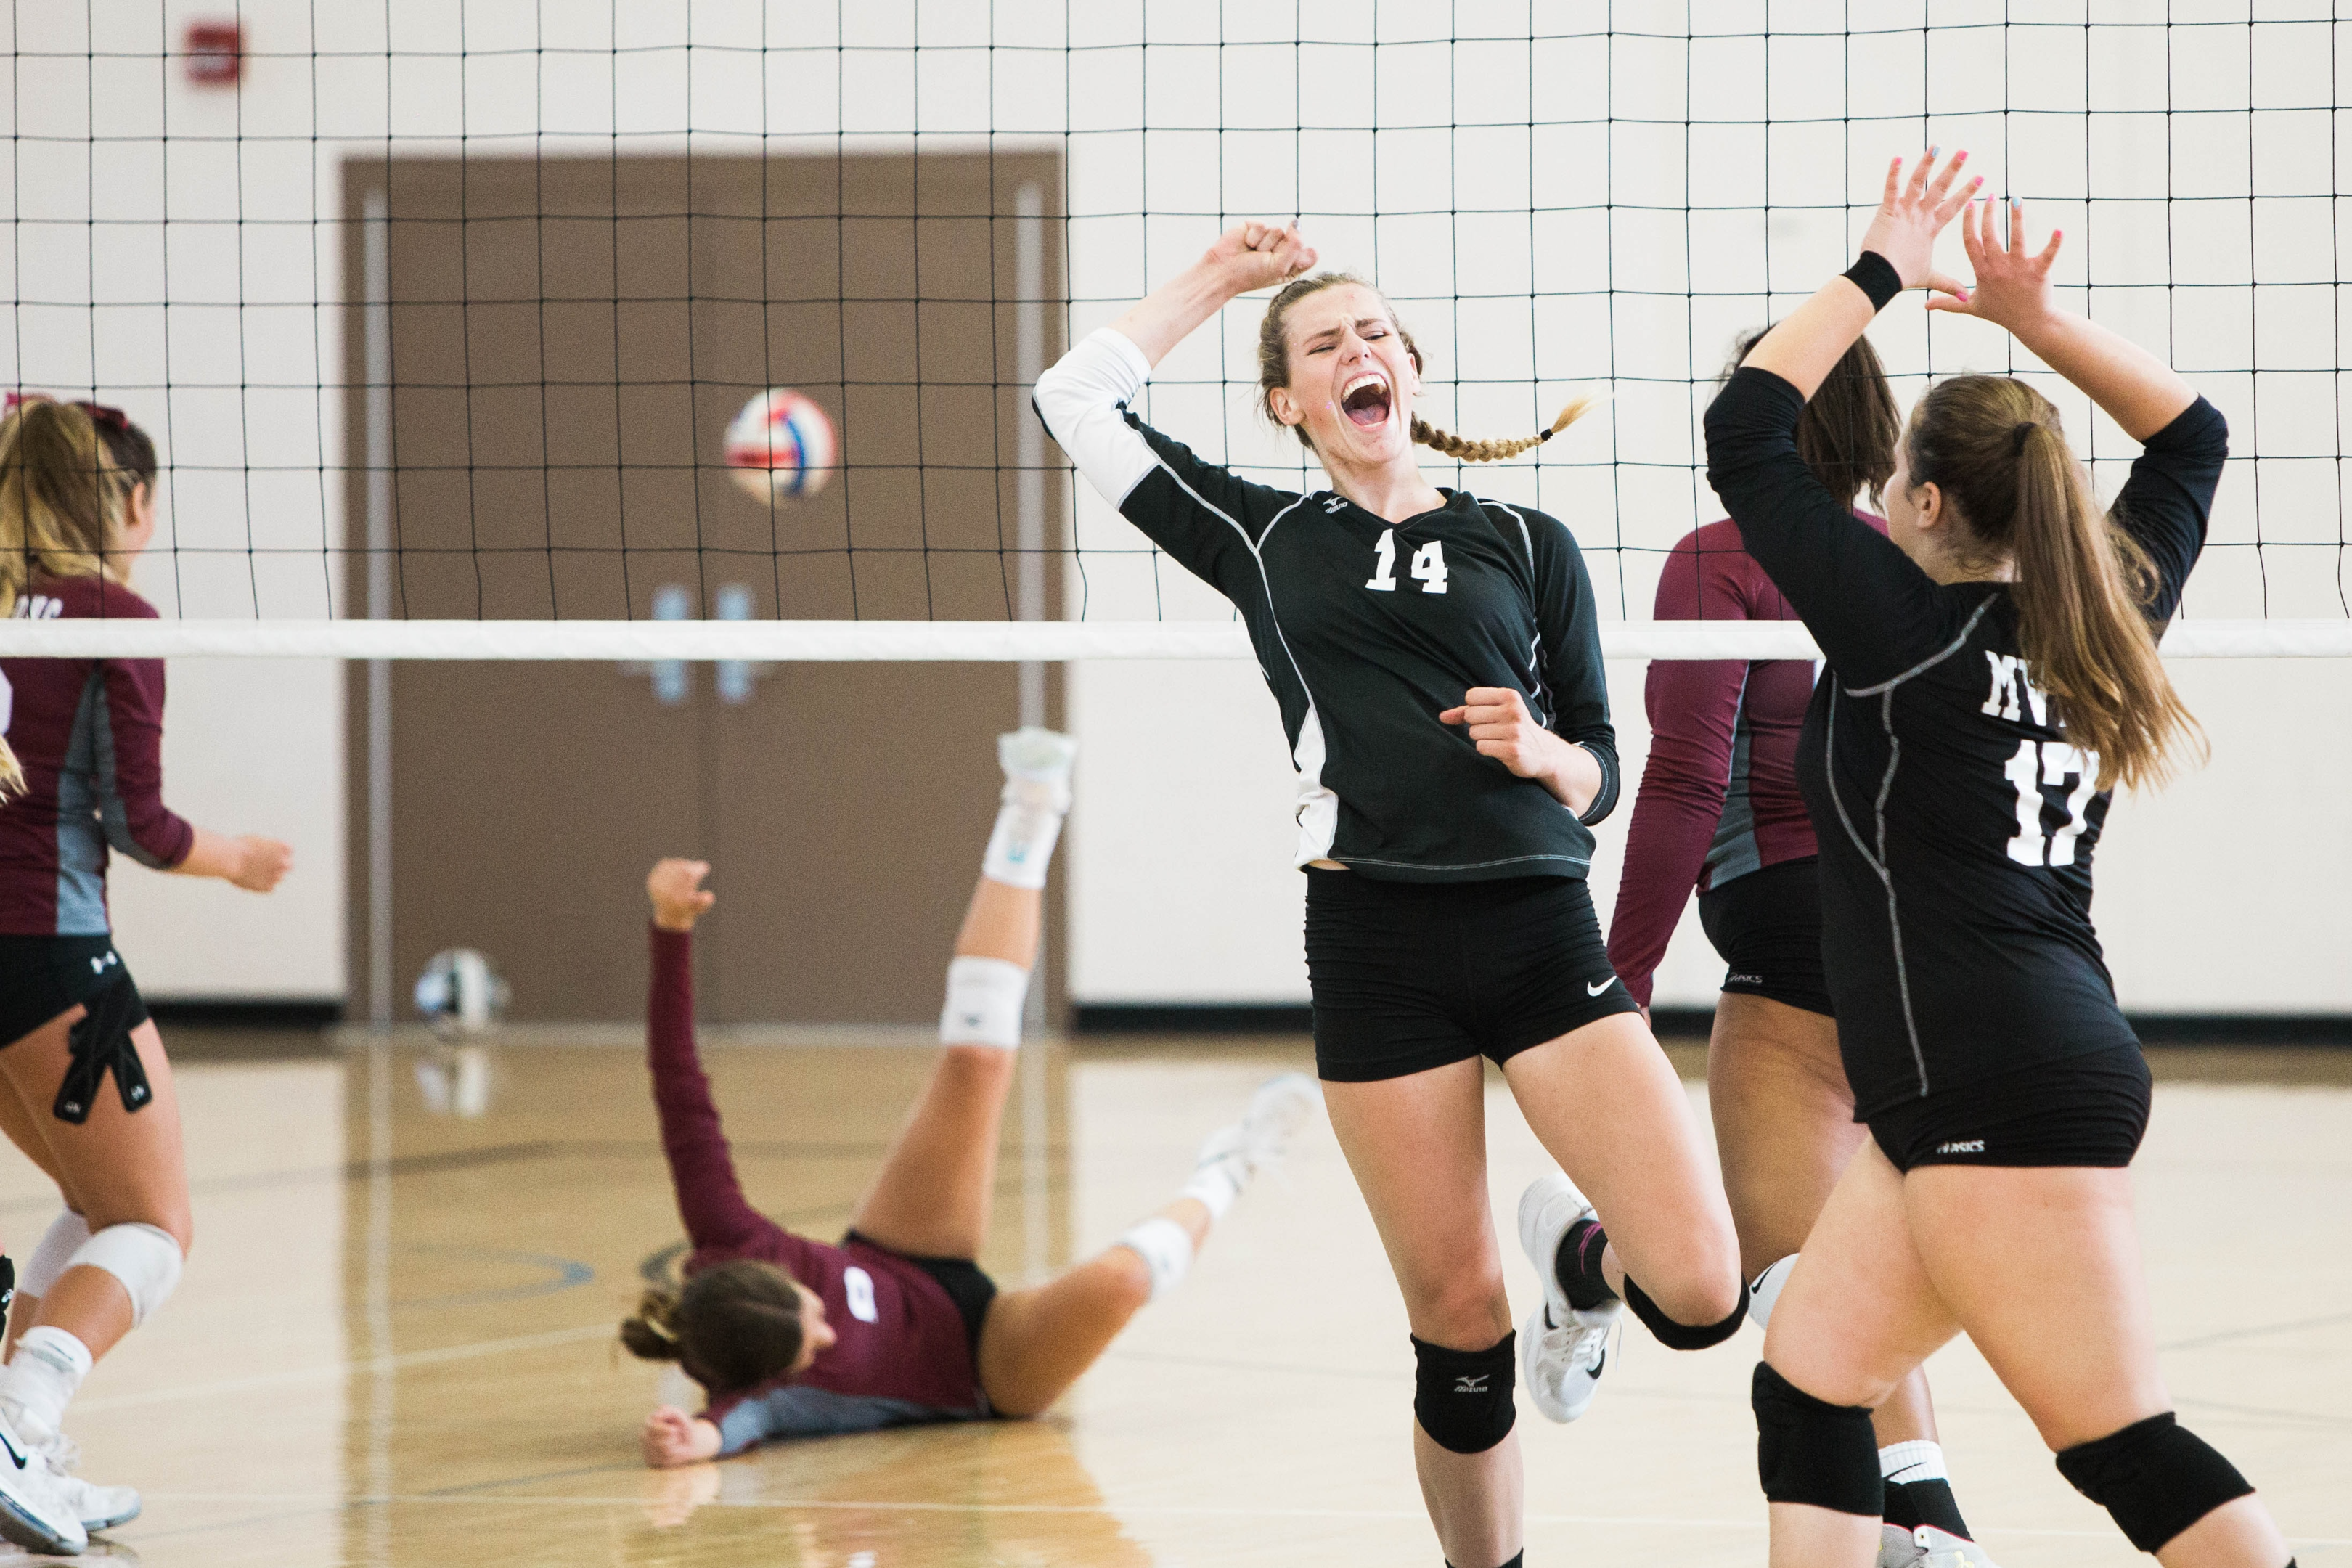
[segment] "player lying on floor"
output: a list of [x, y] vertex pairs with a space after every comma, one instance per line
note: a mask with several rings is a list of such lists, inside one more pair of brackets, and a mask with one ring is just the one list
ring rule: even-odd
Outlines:
[[1212, 1134], [1178, 1196], [1101, 1254], [1037, 1288], [1002, 1291], [976, 1265], [990, 1215], [1000, 1120], [1014, 1075], [1028, 974], [1037, 950], [1045, 874], [1066, 810], [1073, 742], [1045, 731], [1026, 730], [1000, 738], [1003, 800], [948, 974], [940, 1062], [837, 1246], [793, 1235], [754, 1210], [743, 1194], [695, 1046], [689, 948], [692, 926], [713, 904], [703, 863], [665, 858], [647, 878], [653, 921], [647, 1051], [666, 1153], [691, 1247], [679, 1289], [654, 1289], [621, 1327], [622, 1342], [639, 1358], [677, 1362], [709, 1398], [698, 1416], [665, 1405], [647, 1417], [642, 1439], [647, 1464], [663, 1468], [733, 1454], [772, 1438], [845, 1434], [905, 1424], [1033, 1415], [1045, 1409], [1097, 1359], [1141, 1307], [1179, 1282], [1213, 1224], [1311, 1113], [1318, 1097], [1311, 1079], [1286, 1074], [1258, 1089], [1242, 1120]]

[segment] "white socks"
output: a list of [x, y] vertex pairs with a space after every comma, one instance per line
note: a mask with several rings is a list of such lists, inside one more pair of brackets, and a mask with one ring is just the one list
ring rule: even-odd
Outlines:
[[1948, 1479], [1940, 1445], [1934, 1440], [1917, 1439], [1893, 1444], [1878, 1449], [1883, 1479], [1888, 1483], [1906, 1484]]
[[1213, 1132], [1202, 1145], [1196, 1168], [1176, 1196], [1199, 1201], [1209, 1212], [1213, 1219], [1222, 1219], [1247, 1183], [1251, 1172], [1244, 1147], [1245, 1133], [1238, 1122]]
[[1194, 1247], [1191, 1234], [1176, 1221], [1161, 1215], [1140, 1222], [1118, 1237], [1115, 1244], [1134, 1252], [1145, 1264], [1151, 1278], [1150, 1300], [1156, 1300], [1183, 1279], [1192, 1258]]
[[94, 1359], [85, 1343], [68, 1331], [42, 1324], [25, 1331], [13, 1356], [0, 1373], [0, 1402], [26, 1440], [37, 1446], [45, 1445], [59, 1429], [64, 1410], [92, 1367]]
[[990, 879], [1017, 888], [1040, 890], [1045, 886], [1048, 866], [1071, 801], [1069, 779], [1076, 745], [1069, 737], [1032, 726], [998, 737], [999, 760], [1006, 777], [1000, 810], [983, 858], [982, 874]]
[[1778, 1297], [1796, 1262], [1799, 1254], [1790, 1254], [1769, 1266], [1751, 1282], [1748, 1318], [1760, 1331], [1766, 1330]]

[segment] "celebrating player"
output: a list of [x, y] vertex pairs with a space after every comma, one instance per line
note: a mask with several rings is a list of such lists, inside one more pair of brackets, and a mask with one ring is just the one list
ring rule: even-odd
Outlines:
[[1000, 1121], [1014, 1075], [1028, 977], [1037, 951], [1045, 872], [1066, 811], [1072, 742], [1034, 728], [1001, 737], [1003, 800], [948, 974], [939, 1065], [838, 1246], [794, 1236], [756, 1212], [743, 1195], [694, 1044], [690, 930], [716, 898], [699, 887], [707, 864], [666, 858], [648, 876], [653, 918], [648, 1054], [666, 1155], [691, 1246], [681, 1289], [651, 1290], [621, 1329], [622, 1342], [640, 1358], [676, 1362], [709, 1396], [699, 1416], [665, 1406], [649, 1415], [641, 1436], [647, 1463], [664, 1468], [736, 1453], [769, 1438], [854, 1433], [908, 1424], [1042, 1413], [1100, 1355], [1136, 1311], [1180, 1281], [1213, 1224], [1312, 1112], [1315, 1086], [1293, 1073], [1261, 1087], [1243, 1120], [1210, 1136], [1192, 1175], [1170, 1204], [1121, 1236], [1112, 1247], [1041, 1287], [1003, 1291], [975, 1265], [990, 1216]]
[[[164, 674], [162, 660], [13, 658], [0, 660], [0, 723], [21, 767], [21, 792], [0, 803], [0, 1129], [57, 1184], [67, 1206], [26, 1258], [10, 1323], [14, 1353], [0, 1374], [0, 1417], [10, 1431], [0, 1464], [0, 1535], [37, 1551], [79, 1551], [86, 1532], [135, 1517], [141, 1504], [131, 1488], [94, 1486], [68, 1473], [74, 1449], [58, 1430], [63, 1410], [95, 1362], [169, 1297], [180, 1275], [192, 1228], [179, 1116], [168, 1059], [128, 969], [112, 944], [105, 889], [109, 846], [151, 868], [225, 879], [258, 893], [272, 889], [291, 863], [286, 845], [256, 837], [228, 838], [194, 827], [164, 806], [160, 785]], [[0, 422], [0, 614], [21, 619], [153, 617], [156, 612], [127, 584], [130, 567], [154, 533], [154, 449], [147, 436], [114, 409], [28, 398]]]
[[[1897, 160], [1857, 260], [1763, 339], [1706, 416], [1709, 476], [1752, 553], [1816, 637], [1828, 661], [1806, 719], [1798, 773], [1820, 844], [1824, 964], [1847, 1075], [1871, 1135], [1843, 1174], [1777, 1300], [1753, 1387], [1774, 1565], [1860, 1568], [1879, 1548], [1883, 1491], [1871, 1415], [1936, 1348], [1964, 1330], [2034, 1421], [2063, 1475], [2168, 1568], [2280, 1568], [2289, 1552], [2267, 1512], [2230, 1462], [2177, 1424], [2157, 1364], [2126, 1173], [2149, 1114], [2149, 1072], [2116, 999], [2089, 916], [2092, 858], [2114, 785], [2156, 783], [2197, 734], [2155, 651], [2199, 552], [2227, 447], [2222, 416], [2155, 356], [2054, 303], [2049, 278], [2061, 237], [2033, 253], [2014, 205], [2003, 245], [1992, 215], [1931, 151], [1906, 181]], [[2103, 518], [2051, 402], [2019, 379], [1970, 374], [1940, 381], [1911, 412], [1886, 493], [1887, 534], [1862, 523], [1804, 462], [1794, 438], [1803, 405], [1878, 311], [1906, 286], [1939, 291], [1929, 305], [1993, 321], [2083, 392], [2144, 447], [2111, 513]], [[1962, 210], [1973, 290], [1933, 271], [1934, 238]]]
[[[1864, 1134], [1840, 1059], [1832, 1008], [1822, 976], [1817, 845], [1795, 778], [1795, 748], [1814, 684], [1811, 660], [1654, 660], [1647, 672], [1647, 709], [1654, 737], [1633, 811], [1608, 950], [1614, 968], [1635, 1000], [1649, 1004], [1654, 973], [1695, 884], [1704, 929], [1727, 967], [1706, 1058], [1710, 1110], [1745, 1272], [1752, 1278], [1796, 1252]], [[1885, 1493], [1880, 1568], [1904, 1568], [1934, 1555], [1940, 1566], [1989, 1562], [1970, 1540], [1947, 1478], [1923, 1369], [1916, 1371], [1874, 1413]], [[1802, 411], [1793, 435], [1799, 455], [1829, 493], [1851, 504], [1862, 491], [1875, 504], [1895, 469], [1902, 418], [1868, 338], [1856, 338]], [[1736, 526], [1727, 520], [1698, 527], [1670, 552], [1655, 596], [1657, 620], [1790, 620], [1795, 612], [1741, 544]], [[1738, 344], [1742, 358], [1764, 336], [1759, 331]], [[1884, 520], [1860, 510], [1854, 515], [1882, 532]]]
[[[1575, 404], [1543, 435], [1509, 442], [1463, 442], [1413, 416], [1421, 355], [1379, 290], [1344, 274], [1305, 275], [1316, 258], [1296, 230], [1252, 222], [1225, 234], [1191, 268], [1074, 350], [1036, 384], [1039, 414], [1096, 489], [1160, 547], [1235, 604], [1278, 703], [1299, 781], [1297, 862], [1308, 875], [1306, 933], [1318, 1059], [1330, 1113], [1404, 1296], [1417, 1364], [1414, 1455], [1433, 1522], [1453, 1568], [1490, 1568], [1520, 1561], [1521, 1457], [1513, 1439], [1514, 1338], [1486, 1191], [1481, 1057], [1498, 1062], [1532, 1129], [1569, 1173], [1531, 1185], [1520, 1203], [1520, 1236], [1546, 1284], [1518, 1353], [1539, 1409], [1570, 1420], [1591, 1400], [1621, 1299], [1668, 1345], [1697, 1349], [1734, 1333], [1747, 1309], [1732, 1225], [1679, 1082], [1611, 968], [1584, 880], [1597, 823], [1615, 803], [1616, 764], [1590, 583], [1568, 529], [1543, 513], [1433, 488], [1416, 465], [1415, 440], [1473, 461], [1517, 455], [1576, 416]], [[1244, 481], [1142, 424], [1130, 406], [1157, 362], [1238, 294], [1279, 284], [1258, 338], [1262, 406], [1317, 455], [1331, 488], [1304, 496]]]

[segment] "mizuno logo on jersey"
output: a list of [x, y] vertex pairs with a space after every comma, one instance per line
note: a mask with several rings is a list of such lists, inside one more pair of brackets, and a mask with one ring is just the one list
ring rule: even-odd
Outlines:
[[1335, 515], [1349, 503], [1344, 496], [1335, 494], [1324, 503], [1324, 509], [1328, 514]]
[[1985, 1140], [1974, 1140], [1948, 1142], [1938, 1146], [1936, 1152], [1944, 1155], [1967, 1154], [1979, 1154], [1985, 1152]]

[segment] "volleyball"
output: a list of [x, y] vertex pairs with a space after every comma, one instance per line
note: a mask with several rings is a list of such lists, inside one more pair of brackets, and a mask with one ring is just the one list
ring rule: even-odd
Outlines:
[[734, 479], [746, 492], [763, 503], [811, 496], [824, 489], [835, 463], [836, 447], [833, 425], [820, 405], [791, 388], [773, 388], [751, 399], [730, 424], [725, 438], [724, 459]]

